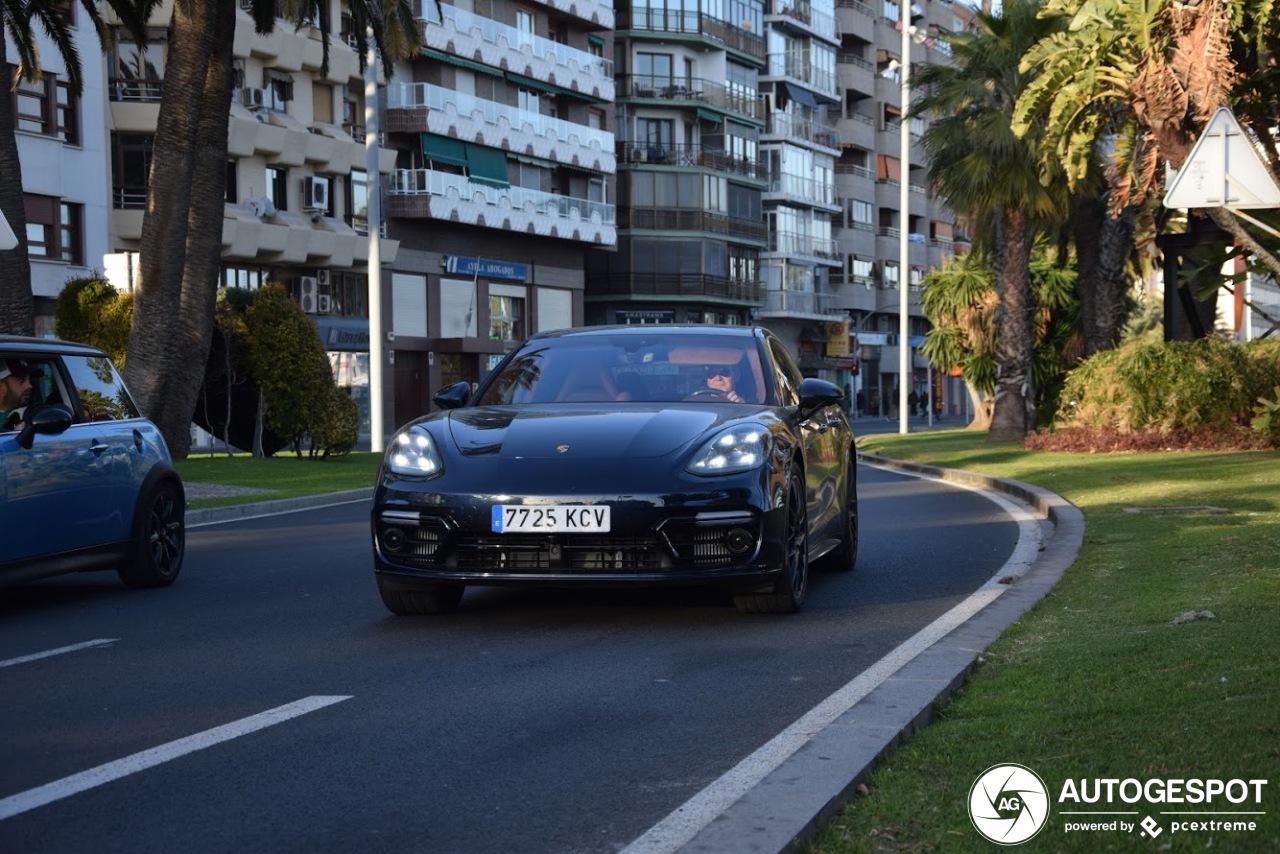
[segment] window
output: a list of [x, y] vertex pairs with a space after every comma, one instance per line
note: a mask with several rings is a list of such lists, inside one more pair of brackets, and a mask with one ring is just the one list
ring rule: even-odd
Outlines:
[[145, 207], [149, 183], [154, 137], [150, 135], [128, 134], [112, 134], [113, 173], [113, 206], [117, 209], [136, 209]]
[[[58, 79], [56, 74], [45, 72], [40, 81], [18, 80], [17, 88], [11, 93], [15, 130], [54, 137], [70, 145], [80, 144], [79, 127], [79, 102], [71, 96], [68, 81]], [[16, 74], [16, 66], [9, 64], [11, 80]]]
[[109, 58], [110, 78], [110, 98], [117, 101], [157, 101], [161, 99], [166, 57], [166, 35], [164, 31], [148, 31], [148, 44], [140, 45], [135, 42], [132, 35], [120, 28], [115, 29], [116, 44]]
[[277, 210], [288, 210], [287, 199], [287, 178], [288, 174], [286, 169], [271, 167], [266, 167], [266, 196]]
[[99, 356], [85, 356], [63, 355], [63, 361], [75, 384], [85, 421], [108, 421], [138, 418], [139, 413], [109, 359]]
[[508, 342], [517, 342], [525, 338], [525, 300], [522, 296], [504, 295], [507, 290], [525, 292], [522, 287], [490, 285], [489, 312], [490, 324], [489, 337], [493, 340]]
[[264, 286], [269, 278], [266, 270], [261, 268], [223, 267], [221, 275], [220, 286], [226, 288], [235, 288], [247, 290], [256, 290]]
[[293, 99], [293, 83], [291, 75], [269, 71], [264, 75], [265, 105], [268, 109], [280, 112], [287, 112], [287, 103]]
[[24, 201], [29, 256], [78, 265], [84, 264], [83, 229], [83, 205], [63, 201], [53, 197], [25, 194]]
[[854, 199], [849, 202], [851, 227], [871, 230], [874, 226], [874, 209], [872, 204], [868, 202]]
[[643, 97], [651, 96], [668, 86], [672, 84], [673, 70], [673, 56], [669, 54], [645, 53], [636, 54], [635, 67], [635, 80], [636, 94]]
[[368, 235], [368, 192], [367, 173], [360, 170], [353, 170], [348, 177], [347, 194], [347, 222], [358, 234]]
[[227, 160], [226, 179], [226, 184], [224, 200], [229, 203], [234, 203], [238, 202], [238, 166], [237, 161], [233, 159]]

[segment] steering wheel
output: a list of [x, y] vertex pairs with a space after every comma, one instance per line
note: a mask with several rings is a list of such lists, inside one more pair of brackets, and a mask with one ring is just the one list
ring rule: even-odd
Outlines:
[[715, 397], [727, 400], [727, 395], [722, 392], [715, 389], [705, 388], [696, 390], [686, 396], [683, 400], [688, 401], [692, 401], [702, 397]]

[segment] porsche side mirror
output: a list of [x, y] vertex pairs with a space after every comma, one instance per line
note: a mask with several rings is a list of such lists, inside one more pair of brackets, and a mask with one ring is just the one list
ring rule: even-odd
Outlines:
[[472, 394], [471, 384], [465, 381], [460, 381], [444, 388], [432, 397], [432, 402], [442, 409], [454, 409], [463, 406]]
[[843, 391], [832, 382], [816, 378], [804, 378], [801, 383], [799, 391], [800, 395], [799, 413], [801, 417], [806, 419], [816, 411], [830, 404], [838, 404], [843, 398]]

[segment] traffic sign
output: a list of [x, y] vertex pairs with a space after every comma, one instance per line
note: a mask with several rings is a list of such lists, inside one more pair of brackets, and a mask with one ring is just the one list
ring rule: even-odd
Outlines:
[[0, 250], [10, 250], [16, 248], [18, 244], [17, 236], [13, 231], [2, 211], [0, 211]]
[[1216, 112], [1180, 170], [1169, 183], [1163, 204], [1169, 208], [1190, 208], [1223, 207], [1235, 209], [1280, 207], [1280, 188], [1259, 151], [1229, 108], [1223, 107]]

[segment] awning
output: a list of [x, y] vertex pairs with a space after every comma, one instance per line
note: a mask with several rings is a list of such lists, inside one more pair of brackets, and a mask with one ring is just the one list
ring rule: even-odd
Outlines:
[[788, 94], [791, 99], [809, 107], [816, 108], [820, 105], [816, 96], [804, 88], [791, 83], [784, 82], [783, 84]]
[[588, 34], [587, 38], [589, 43], [595, 45], [603, 47], [605, 43], [603, 38], [597, 35], [593, 34]]
[[696, 109], [698, 117], [703, 120], [719, 124], [724, 121], [724, 117], [717, 113], [707, 109], [700, 107]]
[[475, 144], [467, 143], [466, 149], [470, 180], [474, 182], [504, 188], [510, 186], [507, 170], [507, 158], [503, 151]]
[[468, 166], [468, 161], [465, 143], [457, 139], [424, 132], [422, 136], [423, 154], [428, 160], [458, 166]]
[[500, 78], [504, 76], [504, 71], [457, 56], [444, 53], [423, 47], [421, 51], [423, 56], [438, 61], [476, 72]]
[[547, 83], [523, 76], [515, 73], [507, 72], [506, 75], [507, 79], [518, 86], [536, 91], [552, 94], [564, 94], [560, 89]]

